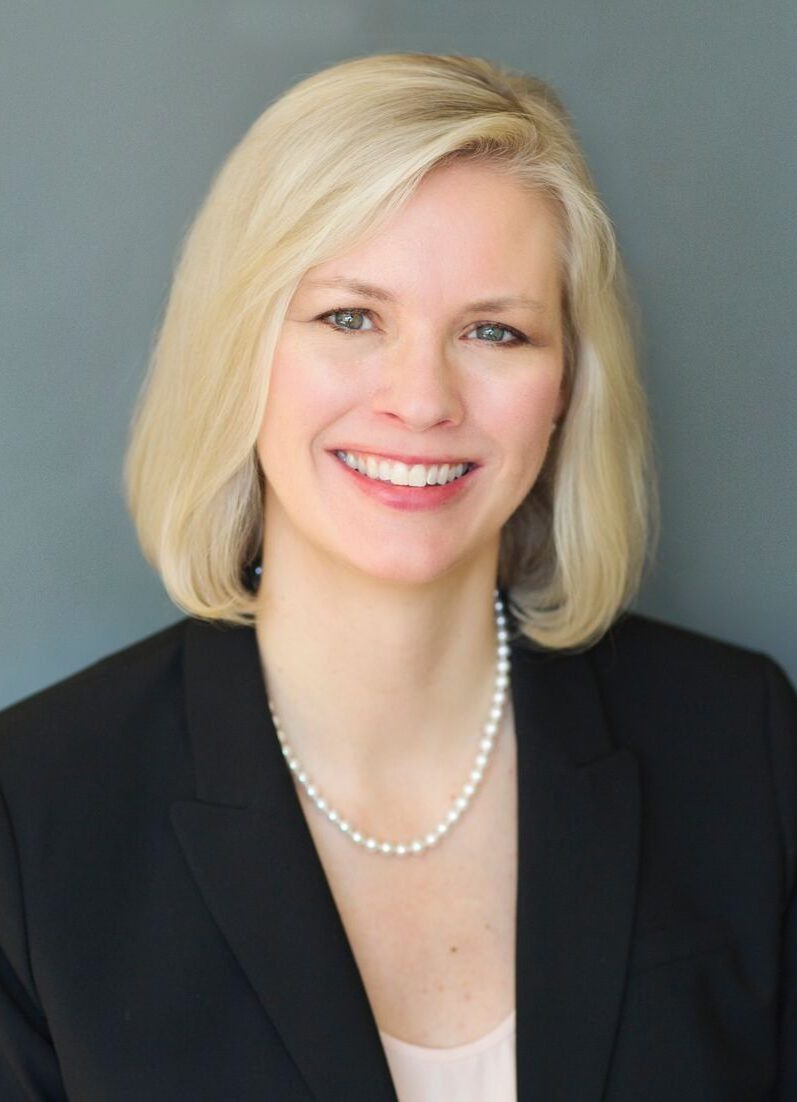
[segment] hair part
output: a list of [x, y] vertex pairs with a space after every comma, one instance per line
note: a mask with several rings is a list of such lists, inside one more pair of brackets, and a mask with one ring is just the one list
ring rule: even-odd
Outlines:
[[194, 617], [251, 625], [258, 601], [245, 573], [263, 546], [264, 480], [255, 449], [268, 394], [270, 364], [289, 302], [305, 271], [339, 255], [380, 228], [409, 198], [427, 173], [461, 158], [488, 164], [549, 199], [560, 223], [566, 407], [535, 485], [501, 531], [497, 585], [505, 588], [520, 630], [538, 646], [559, 649], [585, 647], [601, 636], [635, 594], [658, 536], [658, 501], [646, 400], [637, 371], [631, 304], [610, 221], [603, 209], [565, 110], [550, 85], [479, 58], [400, 52], [355, 58], [319, 72], [289, 89], [258, 118], [222, 165], [182, 245], [168, 302], [133, 418], [124, 471], [126, 496], [143, 551], [176, 605]]

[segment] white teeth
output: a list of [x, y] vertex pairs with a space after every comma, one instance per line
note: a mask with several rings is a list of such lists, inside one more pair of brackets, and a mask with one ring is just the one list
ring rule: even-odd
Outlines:
[[406, 486], [409, 485], [409, 468], [402, 462], [396, 461], [391, 463], [391, 473], [389, 481], [396, 485]]
[[368, 478], [390, 482], [394, 485], [420, 487], [428, 485], [443, 485], [460, 477], [470, 468], [470, 463], [432, 465], [428, 467], [421, 464], [408, 465], [399, 461], [392, 461], [369, 455], [362, 455], [339, 451], [336, 455], [349, 466]]

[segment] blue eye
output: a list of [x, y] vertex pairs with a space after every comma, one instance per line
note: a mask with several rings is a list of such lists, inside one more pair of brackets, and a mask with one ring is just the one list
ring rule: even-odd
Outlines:
[[[360, 309], [339, 308], [321, 316], [317, 319], [323, 322], [337, 332], [352, 332], [371, 331], [363, 328], [363, 321], [370, 320], [369, 311]], [[326, 319], [333, 319], [332, 321]]]
[[[495, 323], [481, 323], [474, 328], [469, 335], [468, 340], [472, 336], [480, 331], [486, 332], [486, 342], [495, 344], [514, 345], [521, 343], [525, 343], [526, 338], [517, 331], [509, 327]], [[502, 338], [507, 334], [512, 338], [508, 341]]]
[[[371, 318], [371, 311], [367, 309], [353, 308], [338, 308], [321, 315], [316, 319], [329, 327], [335, 332], [344, 333], [373, 332], [375, 327]], [[489, 322], [477, 324], [469, 333], [465, 339], [470, 340], [481, 332], [486, 335], [479, 339], [481, 343], [513, 347], [529, 343], [528, 338], [514, 328], [496, 323]], [[369, 322], [370, 326], [366, 327], [364, 322]], [[510, 340], [505, 339], [508, 334]]]

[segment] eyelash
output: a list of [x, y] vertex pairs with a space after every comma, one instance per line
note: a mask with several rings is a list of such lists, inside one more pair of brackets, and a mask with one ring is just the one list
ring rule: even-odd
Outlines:
[[[477, 329], [490, 326], [509, 332], [515, 339], [510, 342], [498, 341], [485, 341], [477, 342], [490, 345], [494, 347], [515, 348], [525, 344], [534, 344], [525, 335], [513, 327], [500, 323], [488, 321], [474, 324], [473, 328]], [[372, 319], [372, 310], [362, 308], [340, 307], [326, 312], [315, 319], [322, 322], [334, 332], [349, 335], [355, 335], [360, 331], [335, 325], [327, 319], [336, 314], [348, 313], [366, 316]]]

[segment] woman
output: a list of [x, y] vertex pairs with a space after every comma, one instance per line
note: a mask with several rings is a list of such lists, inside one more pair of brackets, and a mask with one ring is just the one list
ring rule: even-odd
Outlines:
[[796, 854], [797, 838], [797, 697], [771, 658], [627, 612], [653, 542], [655, 499], [648, 428], [613, 235], [563, 110], [548, 86], [474, 58], [404, 54], [355, 59], [303, 80], [261, 116], [224, 165], [186, 241], [129, 445], [126, 486], [142, 546], [187, 618], [4, 712], [0, 729], [4, 826], [0, 832], [0, 1095], [10, 1100], [490, 1100], [782, 1100], [797, 1098]]

